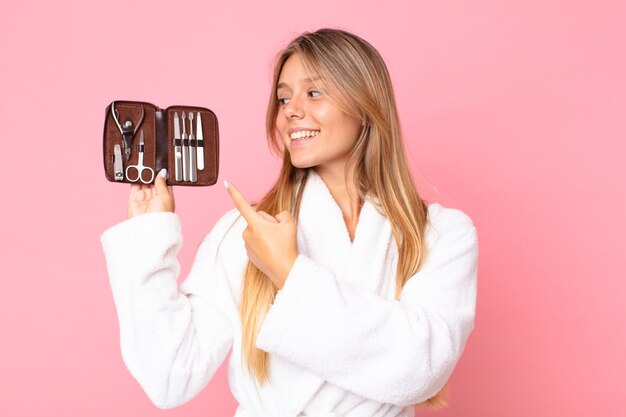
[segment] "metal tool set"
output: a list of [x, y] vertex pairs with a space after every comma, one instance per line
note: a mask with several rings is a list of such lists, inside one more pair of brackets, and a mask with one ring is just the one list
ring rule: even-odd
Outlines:
[[157, 173], [163, 168], [167, 168], [170, 174], [167, 180], [167, 185], [213, 185], [217, 181], [219, 161], [219, 144], [217, 119], [214, 113], [207, 108], [184, 106], [172, 106], [164, 110], [145, 102], [114, 101], [107, 107], [104, 132], [104, 156], [105, 174], [108, 180], [118, 182], [152, 184]]
[[[202, 116], [200, 112], [197, 112], [196, 123], [196, 136], [193, 132], [194, 124], [194, 112], [190, 112], [188, 118], [183, 110], [182, 115], [182, 137], [181, 132], [179, 117], [177, 112], [174, 113], [174, 137], [173, 141], [175, 162], [175, 177], [176, 181], [186, 181], [197, 182], [197, 171], [204, 170], [204, 140], [202, 125]], [[187, 118], [189, 121], [189, 134], [187, 134], [186, 123]]]

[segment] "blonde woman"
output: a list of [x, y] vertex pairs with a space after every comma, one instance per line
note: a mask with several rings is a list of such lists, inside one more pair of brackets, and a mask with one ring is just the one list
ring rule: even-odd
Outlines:
[[176, 256], [182, 242], [180, 221], [174, 210], [174, 195], [162, 172], [153, 185], [130, 185], [129, 218], [105, 231], [101, 237], [120, 325], [121, 350], [126, 366], [157, 408], [172, 408], [191, 400], [205, 387], [232, 348], [228, 370], [230, 389], [239, 403], [235, 417], [358, 416], [413, 416], [416, 405], [437, 408], [446, 404], [445, 387], [474, 326], [478, 255], [477, 233], [472, 221], [464, 212], [435, 203], [427, 204], [418, 195], [408, 166], [391, 81], [381, 56], [366, 40], [339, 29], [323, 29], [297, 37], [277, 57], [267, 113], [266, 133], [271, 147], [284, 161], [275, 184], [259, 202], [251, 205], [233, 185], [225, 184], [235, 207], [220, 217], [200, 245], [190, 273], [178, 286], [179, 264]]

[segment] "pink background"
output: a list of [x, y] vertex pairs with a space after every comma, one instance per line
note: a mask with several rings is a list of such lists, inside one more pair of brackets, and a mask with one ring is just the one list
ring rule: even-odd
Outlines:
[[451, 381], [451, 406], [440, 416], [622, 416], [626, 368], [624, 238], [626, 129], [626, 8], [623, 1], [385, 1], [383, 7], [358, 1], [179, 2], [110, 0], [99, 2], [5, 2], [0, 9], [0, 101], [2, 189], [2, 289], [0, 293], [0, 414], [4, 416], [232, 416], [236, 406], [226, 384], [224, 366], [199, 397], [178, 408], [163, 412], [153, 406], [123, 364], [119, 348], [118, 324], [99, 240], [102, 231], [126, 218], [128, 186], [105, 181], [101, 153], [104, 108], [114, 99], [143, 100], [165, 107], [175, 104], [207, 106], [216, 112], [221, 126], [221, 167], [218, 185], [203, 189], [175, 188], [177, 211], [182, 218], [185, 242], [179, 256], [184, 279], [201, 240], [222, 213], [234, 206], [220, 183], [228, 178], [251, 200], [260, 197], [278, 173], [279, 161], [270, 156], [263, 129], [273, 55], [298, 33], [328, 25], [348, 29], [370, 41], [383, 55], [391, 72], [415, 176], [424, 198], [466, 211], [477, 226], [480, 244], [479, 285], [476, 327]]

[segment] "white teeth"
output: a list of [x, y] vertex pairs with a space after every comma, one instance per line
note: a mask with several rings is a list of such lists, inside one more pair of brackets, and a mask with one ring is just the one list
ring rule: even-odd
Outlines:
[[318, 135], [320, 131], [308, 131], [304, 130], [306, 131], [298, 131], [291, 134], [290, 136], [292, 140], [299, 139], [305, 137], [313, 137]]

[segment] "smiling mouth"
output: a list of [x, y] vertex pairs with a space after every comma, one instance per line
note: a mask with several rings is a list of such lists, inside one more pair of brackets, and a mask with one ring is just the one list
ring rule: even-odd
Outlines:
[[303, 139], [315, 137], [321, 132], [318, 130], [315, 131], [301, 131], [295, 132], [290, 135], [291, 140]]

